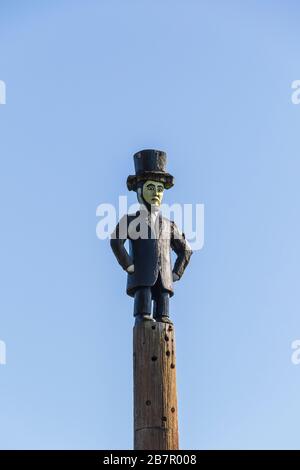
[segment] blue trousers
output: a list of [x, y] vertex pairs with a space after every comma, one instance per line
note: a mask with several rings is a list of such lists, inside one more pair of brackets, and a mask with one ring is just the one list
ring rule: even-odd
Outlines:
[[166, 316], [169, 317], [169, 291], [164, 289], [161, 282], [160, 272], [158, 278], [154, 286], [146, 287], [140, 287], [136, 290], [134, 298], [134, 316], [139, 315], [151, 315], [151, 304], [153, 299], [153, 318], [158, 318], [162, 316]]

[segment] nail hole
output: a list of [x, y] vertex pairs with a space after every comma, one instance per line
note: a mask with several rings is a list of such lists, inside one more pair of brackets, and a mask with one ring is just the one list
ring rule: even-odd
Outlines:
[[176, 412], [175, 411], [175, 407], [172, 407], [171, 410], [172, 413]]
[[156, 361], [157, 360], [157, 356], [152, 356], [151, 360], [154, 361]]

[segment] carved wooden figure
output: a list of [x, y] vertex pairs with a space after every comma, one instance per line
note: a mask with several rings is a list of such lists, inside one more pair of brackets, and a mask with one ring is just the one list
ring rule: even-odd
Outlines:
[[[179, 448], [176, 379], [175, 335], [174, 326], [169, 315], [169, 299], [173, 294], [173, 283], [181, 278], [193, 252], [183, 234], [179, 231], [175, 223], [162, 216], [160, 209], [164, 190], [173, 187], [174, 177], [166, 172], [166, 153], [156, 150], [142, 150], [134, 155], [135, 175], [130, 175], [127, 180], [127, 188], [136, 192], [141, 209], [134, 214], [127, 214], [120, 220], [111, 236], [111, 247], [119, 263], [127, 273], [127, 294], [134, 297], [134, 310], [135, 322], [133, 334], [134, 415], [134, 449], [139, 450], [170, 450]], [[171, 249], [175, 252], [177, 257], [173, 267], [171, 261]], [[129, 254], [124, 246], [129, 239]]]
[[[136, 190], [141, 209], [134, 214], [127, 214], [120, 220], [111, 237], [111, 247], [119, 263], [128, 274], [127, 279], [127, 294], [134, 297], [134, 315], [137, 323], [141, 321], [154, 321], [172, 323], [169, 317], [169, 298], [174, 294], [173, 283], [181, 278], [191, 256], [192, 251], [183, 233], [179, 231], [175, 223], [162, 216], [159, 210], [162, 201], [164, 189], [170, 189], [174, 183], [174, 177], [166, 172], [166, 152], [155, 150], [143, 150], [134, 155], [135, 170], [137, 174], [128, 176], [127, 183], [128, 190]], [[173, 268], [171, 264], [171, 248], [178, 255]], [[129, 240], [129, 254], [124, 245], [127, 239]], [[152, 300], [153, 302], [153, 317], [152, 314]]]

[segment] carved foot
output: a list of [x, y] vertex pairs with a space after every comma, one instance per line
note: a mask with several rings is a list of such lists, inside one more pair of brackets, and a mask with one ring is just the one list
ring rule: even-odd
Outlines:
[[169, 317], [167, 316], [160, 316], [162, 317], [157, 317], [155, 318], [157, 322], [169, 323], [169, 324], [173, 325], [173, 323]]
[[155, 320], [149, 315], [144, 315], [140, 314], [142, 315], [136, 315], [135, 318], [135, 325], [136, 325], [143, 322], [148, 321], [155, 322]]

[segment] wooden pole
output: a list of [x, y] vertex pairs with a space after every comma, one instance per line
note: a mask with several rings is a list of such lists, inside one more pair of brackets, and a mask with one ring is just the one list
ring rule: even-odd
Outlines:
[[134, 326], [133, 334], [134, 391], [134, 450], [179, 450], [178, 433], [178, 420], [176, 378], [175, 345], [175, 338], [174, 325], [158, 322], [145, 321]]

